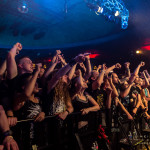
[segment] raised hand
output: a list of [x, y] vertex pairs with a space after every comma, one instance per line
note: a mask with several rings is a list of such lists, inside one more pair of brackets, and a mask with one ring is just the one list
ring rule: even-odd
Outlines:
[[115, 68], [120, 69], [121, 67], [121, 66], [118, 62], [116, 65], [115, 63]]
[[85, 61], [85, 56], [82, 54], [80, 54], [74, 58], [76, 62], [80, 63], [84, 61]]
[[20, 54], [18, 53], [22, 50], [22, 46], [21, 43], [16, 43], [10, 51], [11, 55], [12, 53], [14, 57], [18, 54]]
[[56, 55], [60, 55], [61, 54], [61, 50], [56, 50]]
[[141, 62], [140, 65], [142, 68], [145, 64], [145, 62]]
[[107, 70], [106, 64], [103, 64], [102, 66], [102, 70], [105, 71]]
[[124, 64], [125, 68], [129, 68], [130, 64], [130, 62], [125, 62]]
[[84, 53], [83, 56], [84, 54], [85, 58], [90, 59], [89, 55], [92, 53]]

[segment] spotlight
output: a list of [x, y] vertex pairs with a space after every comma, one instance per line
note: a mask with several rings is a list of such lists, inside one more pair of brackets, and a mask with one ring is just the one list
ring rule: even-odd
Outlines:
[[22, 13], [28, 13], [28, 11], [27, 2], [25, 0], [21, 0], [18, 5], [18, 11]]
[[136, 54], [142, 54], [142, 51], [140, 50], [136, 50]]
[[98, 7], [98, 10], [94, 12], [97, 14], [98, 15], [99, 15], [103, 13], [103, 8], [102, 7]]
[[116, 11], [115, 14], [116, 17], [119, 16], [120, 13], [118, 12], [120, 11]]

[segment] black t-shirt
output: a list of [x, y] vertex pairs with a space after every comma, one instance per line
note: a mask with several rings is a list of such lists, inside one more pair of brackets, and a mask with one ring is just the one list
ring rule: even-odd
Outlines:
[[140, 91], [141, 91], [139, 87], [135, 86], [132, 86], [129, 94], [130, 94], [131, 98], [133, 93], [134, 94], [137, 96], [139, 93], [140, 95]]
[[25, 103], [23, 107], [17, 111], [14, 112], [15, 114], [19, 120], [26, 119], [31, 119], [38, 115], [42, 110], [41, 111], [41, 107], [39, 103], [35, 103], [29, 100], [28, 100], [26, 101], [25, 102]]
[[107, 94], [105, 90], [99, 88], [95, 90], [92, 89], [92, 82], [93, 84], [92, 80], [89, 80], [88, 89], [86, 91], [93, 97], [96, 102], [97, 100], [98, 105], [99, 103], [100, 108], [105, 108], [106, 104], [107, 96]]

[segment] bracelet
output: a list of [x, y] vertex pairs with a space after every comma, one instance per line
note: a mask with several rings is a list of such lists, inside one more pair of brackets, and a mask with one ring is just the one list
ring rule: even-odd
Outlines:
[[76, 64], [76, 63], [75, 59], [72, 59], [68, 64], [72, 67]]
[[70, 113], [68, 109], [67, 108], [66, 110], [68, 113], [69, 115]]
[[8, 136], [12, 136], [12, 131], [10, 130], [3, 132], [3, 138], [7, 137]]

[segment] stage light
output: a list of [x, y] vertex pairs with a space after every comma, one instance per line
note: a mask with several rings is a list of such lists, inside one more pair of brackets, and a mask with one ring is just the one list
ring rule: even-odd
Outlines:
[[102, 7], [98, 7], [98, 10], [94, 12], [97, 14], [95, 15], [99, 15], [103, 13], [103, 8]]
[[96, 13], [96, 15], [102, 15], [109, 19], [108, 20], [112, 21], [116, 23], [118, 23], [119, 20], [121, 23], [121, 27], [122, 29], [126, 29], [128, 26], [129, 11], [128, 10], [125, 6], [123, 2], [123, 0], [85, 0], [86, 3], [88, 7]]
[[116, 17], [119, 16], [120, 13], [118, 12], [120, 11], [116, 11], [115, 14]]
[[128, 17], [126, 16], [122, 16], [121, 19], [121, 27], [122, 29], [126, 29], [128, 26]]
[[136, 50], [136, 54], [142, 54], [142, 51], [140, 50]]
[[18, 11], [21, 13], [28, 13], [28, 6], [26, 0], [20, 0], [18, 3]]

